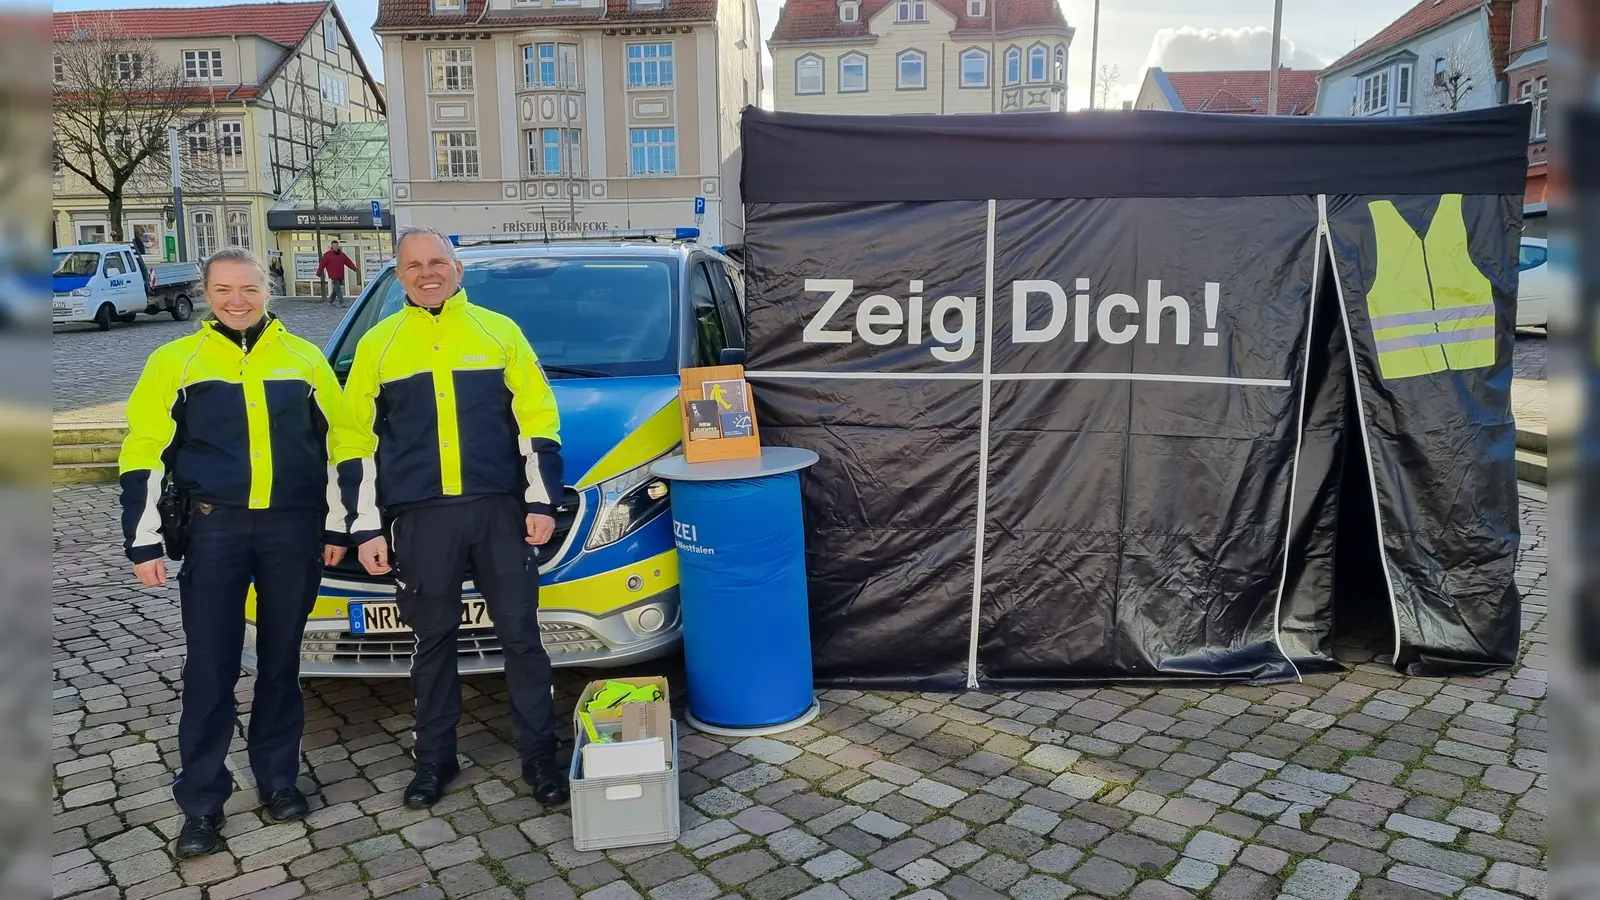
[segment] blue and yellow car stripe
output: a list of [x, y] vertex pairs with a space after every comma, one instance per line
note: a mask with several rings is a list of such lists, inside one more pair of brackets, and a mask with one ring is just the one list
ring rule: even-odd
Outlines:
[[681, 423], [675, 401], [666, 405], [620, 441], [595, 464], [574, 486], [581, 491], [643, 465], [667, 451], [681, 440]]
[[[555, 580], [540, 585], [540, 607], [604, 615], [672, 588], [679, 583], [678, 565], [669, 523], [664, 516], [617, 543], [590, 552], [580, 545], [598, 511], [593, 502], [586, 504], [583, 519], [574, 523], [576, 552], [555, 572]], [[607, 480], [642, 466], [673, 448], [681, 439], [681, 424], [675, 401], [662, 407], [610, 449], [573, 485], [582, 494]], [[389, 597], [377, 594], [347, 595], [319, 594], [311, 616], [316, 619], [345, 619], [351, 600], [383, 600]], [[256, 593], [252, 584], [246, 599], [246, 620], [256, 620]], [[662, 550], [642, 559], [634, 557], [641, 547], [660, 546]], [[630, 589], [628, 582], [637, 576], [640, 586]]]

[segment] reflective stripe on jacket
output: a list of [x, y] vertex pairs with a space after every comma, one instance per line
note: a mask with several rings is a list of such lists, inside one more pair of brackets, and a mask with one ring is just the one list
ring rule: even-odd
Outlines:
[[1460, 194], [1443, 195], [1425, 236], [1420, 238], [1390, 200], [1370, 202], [1377, 247], [1377, 272], [1366, 299], [1382, 377], [1387, 380], [1420, 376], [1447, 370], [1464, 370], [1492, 366], [1496, 359], [1496, 313], [1491, 283], [1472, 262]]
[[524, 333], [510, 318], [471, 304], [460, 290], [436, 312], [410, 304], [376, 324], [360, 339], [345, 389], [349, 418], [358, 435], [357, 460], [340, 467], [341, 486], [347, 506], [356, 510], [349, 530], [357, 545], [382, 533], [380, 509], [456, 496], [507, 493], [521, 497], [528, 513], [551, 514], [563, 491], [558, 412], [554, 394]]
[[336, 463], [350, 455], [344, 449], [349, 434], [340, 390], [329, 363], [315, 345], [291, 334], [273, 317], [248, 352], [216, 330], [216, 322], [206, 321], [197, 332], [159, 347], [148, 359], [126, 406], [128, 432], [120, 449], [119, 464], [125, 553], [136, 563], [160, 558], [165, 553], [156, 506], [168, 478], [195, 503], [252, 509], [285, 508], [321, 509], [326, 513], [324, 541], [343, 544], [348, 513], [338, 503]]

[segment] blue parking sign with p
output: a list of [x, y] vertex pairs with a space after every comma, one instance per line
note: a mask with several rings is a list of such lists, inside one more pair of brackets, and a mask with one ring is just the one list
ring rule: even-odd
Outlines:
[[704, 215], [706, 206], [706, 200], [704, 196], [697, 196], [694, 201], [694, 214], [698, 216]]

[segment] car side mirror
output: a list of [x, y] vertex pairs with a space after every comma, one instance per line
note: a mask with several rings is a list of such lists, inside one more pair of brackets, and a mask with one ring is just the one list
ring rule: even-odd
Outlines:
[[734, 365], [743, 366], [746, 360], [746, 351], [742, 348], [724, 348], [719, 353], [719, 365], [730, 366]]

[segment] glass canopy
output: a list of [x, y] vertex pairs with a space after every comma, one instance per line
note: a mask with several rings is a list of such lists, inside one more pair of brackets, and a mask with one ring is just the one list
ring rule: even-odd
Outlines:
[[366, 208], [372, 199], [381, 199], [387, 204], [391, 188], [391, 178], [387, 122], [342, 123], [333, 130], [315, 156], [313, 163], [299, 174], [276, 205], [279, 210], [311, 210], [313, 206], [313, 181], [315, 181], [316, 205], [326, 210]]

